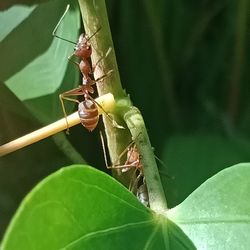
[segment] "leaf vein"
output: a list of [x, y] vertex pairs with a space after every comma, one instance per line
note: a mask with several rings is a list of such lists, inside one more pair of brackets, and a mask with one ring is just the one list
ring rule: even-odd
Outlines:
[[90, 238], [94, 237], [98, 237], [103, 234], [110, 234], [117, 233], [117, 231], [122, 231], [126, 229], [128, 229], [128, 227], [137, 227], [135, 226], [141, 227], [146, 225], [150, 225], [155, 220], [146, 220], [148, 221], [135, 222], [131, 223], [127, 223], [120, 226], [111, 227], [109, 228], [103, 229], [93, 232], [88, 233], [73, 241], [68, 244], [63, 248], [59, 249], [61, 250], [69, 248], [67, 247], [72, 247], [73, 245], [79, 243], [77, 242], [87, 240]]

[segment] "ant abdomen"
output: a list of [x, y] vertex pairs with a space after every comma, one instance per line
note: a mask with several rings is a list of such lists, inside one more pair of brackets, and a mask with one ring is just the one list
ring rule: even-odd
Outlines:
[[93, 131], [96, 127], [98, 123], [99, 119], [99, 114], [97, 106], [93, 101], [89, 99], [85, 99], [83, 102], [79, 103], [78, 108], [78, 112], [80, 119], [81, 123], [84, 127], [90, 131]]

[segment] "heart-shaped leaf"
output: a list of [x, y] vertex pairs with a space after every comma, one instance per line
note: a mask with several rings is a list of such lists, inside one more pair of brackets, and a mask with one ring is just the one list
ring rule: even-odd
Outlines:
[[190, 238], [198, 249], [248, 249], [250, 245], [250, 239], [249, 235], [250, 229], [250, 172], [250, 163], [240, 164], [223, 170], [205, 182], [196, 190], [182, 203], [168, 212], [169, 218], [176, 222]]
[[48, 177], [38, 185], [34, 189], [25, 199], [16, 213], [7, 231], [2, 244], [3, 250], [12, 249], [26, 250], [34, 249], [116, 249], [194, 249], [193, 245], [178, 227], [164, 216], [155, 214], [145, 207], [124, 187], [109, 176], [95, 169], [85, 166], [73, 166], [62, 169]]

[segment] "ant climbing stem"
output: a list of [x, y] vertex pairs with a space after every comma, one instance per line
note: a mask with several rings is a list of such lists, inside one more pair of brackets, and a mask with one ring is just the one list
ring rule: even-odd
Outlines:
[[[95, 72], [96, 67], [98, 66], [101, 61], [107, 57], [109, 57], [107, 56], [111, 53], [112, 49], [110, 46], [109, 48], [105, 54], [99, 58], [97, 62], [92, 67], [93, 72]], [[106, 74], [109, 74], [110, 70], [109, 72]], [[112, 70], [111, 70], [112, 72], [114, 71]]]
[[[93, 36], [97, 34], [101, 28], [99, 28], [89, 37], [85, 34], [81, 34], [79, 38], [77, 43], [73, 43], [76, 45], [74, 52], [68, 59], [74, 63], [78, 66], [82, 74], [82, 84], [77, 88], [67, 91], [63, 93], [59, 96], [65, 118], [68, 126], [66, 110], [64, 104], [64, 100], [66, 100], [78, 103], [78, 112], [82, 125], [90, 131], [93, 131], [96, 127], [98, 123], [99, 119], [99, 115], [98, 108], [102, 110], [103, 112], [111, 122], [114, 127], [119, 128], [124, 128], [116, 123], [116, 122], [103, 108], [100, 104], [98, 104], [90, 94], [94, 93], [93, 85], [103, 80], [111, 74], [114, 71], [112, 70], [95, 80], [93, 76], [95, 68], [99, 65], [100, 62], [108, 56], [111, 51], [111, 48], [109, 48], [105, 55], [100, 58], [93, 68], [90, 62], [90, 58], [92, 53], [92, 46], [89, 41]], [[68, 39], [64, 39], [56, 34], [58, 28], [65, 16], [69, 9], [69, 4], [66, 9], [55, 28], [52, 34], [56, 37], [61, 39], [68, 42]], [[82, 102], [70, 97], [75, 97], [77, 96], [83, 96], [84, 100]], [[80, 59], [80, 63], [76, 62], [71, 59], [74, 55]], [[67, 133], [69, 133], [69, 129], [67, 125]]]
[[[141, 158], [140, 154], [137, 149], [135, 142], [135, 139], [131, 142], [128, 145], [120, 154], [115, 161], [109, 167], [108, 163], [107, 158], [106, 148], [103, 135], [101, 131], [100, 132], [101, 143], [102, 145], [103, 151], [106, 168], [114, 170], [121, 170], [122, 173], [128, 172], [129, 170], [133, 170], [133, 172], [131, 176], [131, 181], [128, 188], [133, 194], [136, 190], [136, 194], [139, 200], [144, 204], [148, 206], [148, 201], [147, 203], [146, 197], [148, 197], [147, 193], [147, 189], [145, 179], [144, 177], [143, 166], [141, 162]], [[126, 159], [124, 163], [125, 164], [120, 164], [120, 163], [121, 158], [127, 153]], [[143, 185], [139, 185], [139, 183], [142, 178]], [[140, 132], [138, 135], [139, 136]]]

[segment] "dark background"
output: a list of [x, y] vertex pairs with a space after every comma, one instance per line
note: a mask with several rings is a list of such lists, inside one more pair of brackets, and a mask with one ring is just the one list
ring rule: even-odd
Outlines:
[[[248, 70], [249, 66], [249, 4], [247, 0], [232, 1], [186, 1], [180, 0], [136, 1], [132, 0], [122, 1], [108, 0], [107, 5], [111, 29], [122, 83], [133, 102], [142, 112], [155, 153], [165, 164], [158, 164], [169, 206], [172, 207], [184, 200], [191, 192], [207, 179], [222, 169], [240, 162], [250, 161], [250, 91]], [[0, 46], [0, 119], [0, 145], [41, 127], [62, 117], [62, 112], [58, 98], [58, 94], [79, 84], [79, 72], [63, 55], [52, 67], [53, 55], [34, 70], [26, 72], [27, 68], [49, 49], [52, 44], [51, 32], [60, 18], [68, 1], [32, 1], [39, 5], [21, 23], [12, 18], [6, 18], [0, 29], [0, 35], [4, 34], [4, 29], [16, 24], [2, 39]], [[80, 125], [70, 129], [70, 135], [66, 136], [62, 133], [52, 138], [44, 140], [0, 159], [0, 235], [4, 232], [7, 224], [22, 199], [40, 180], [61, 167], [85, 161], [100, 169], [105, 170], [98, 130], [90, 134]], [[36, 98], [20, 100], [18, 92], [36, 90], [38, 94]], [[17, 1], [11, 1], [2, 1], [0, 19]], [[73, 21], [71, 28], [65, 28], [61, 31], [65, 36], [77, 40], [76, 29], [72, 30]], [[41, 91], [42, 87], [57, 82], [56, 90]], [[72, 1], [71, 14], [78, 17], [77, 2]], [[29, 74], [34, 84], [26, 90], [27, 82], [24, 74]], [[15, 91], [8, 89], [9, 82], [22, 86]], [[67, 45], [68, 55], [72, 50], [72, 45]], [[60, 70], [60, 66], [69, 64], [64, 70]], [[74, 105], [68, 104], [68, 109], [75, 109]], [[31, 1], [18, 1], [31, 5]]]

